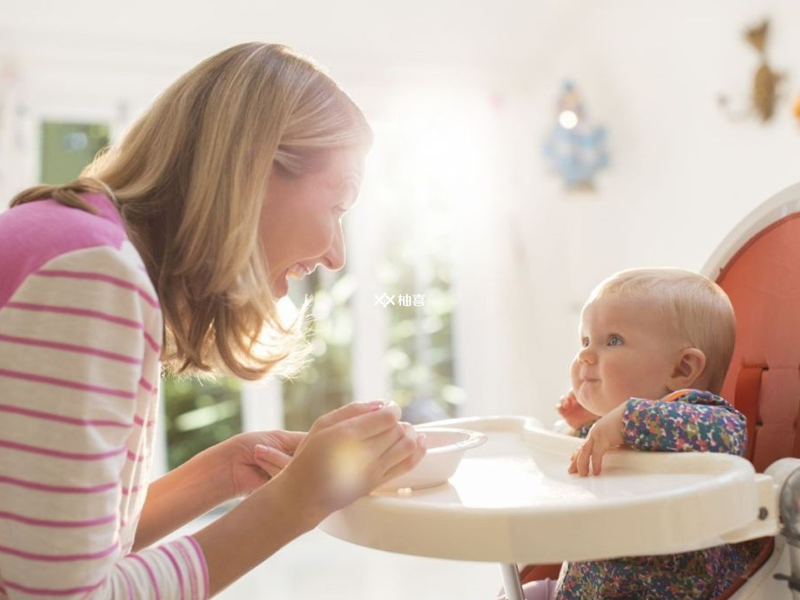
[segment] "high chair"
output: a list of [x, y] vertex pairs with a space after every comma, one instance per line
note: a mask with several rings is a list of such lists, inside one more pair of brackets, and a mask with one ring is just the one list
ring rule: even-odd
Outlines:
[[[747, 418], [747, 457], [759, 472], [766, 472], [774, 476], [776, 487], [781, 486], [791, 472], [800, 466], [800, 438], [797, 431], [800, 408], [800, 184], [795, 184], [772, 197], [746, 216], [722, 242], [703, 268], [703, 273], [716, 281], [730, 297], [737, 317], [737, 333], [734, 353], [722, 392]], [[741, 581], [726, 597], [738, 600], [791, 598], [790, 589], [799, 590], [798, 583], [774, 578], [776, 573], [800, 575], [800, 523], [795, 509], [793, 516], [782, 507], [783, 532], [771, 543], [765, 543], [764, 551], [748, 572], [749, 579]], [[796, 482], [797, 474], [784, 491], [784, 498], [796, 506], [800, 499], [800, 487], [789, 489]]]
[[800, 183], [779, 193], [752, 212], [725, 239], [703, 268], [703, 273], [716, 280], [731, 298], [738, 321], [736, 346], [722, 394], [748, 417], [747, 459], [712, 453], [645, 453], [622, 450], [606, 455], [602, 478], [577, 478], [566, 475], [567, 460], [581, 441], [550, 432], [530, 418], [514, 417], [455, 419], [434, 424], [483, 431], [490, 436], [486, 446], [470, 451], [448, 483], [428, 490], [374, 494], [329, 517], [320, 527], [336, 537], [370, 547], [422, 556], [500, 562], [508, 600], [522, 600], [518, 563], [536, 563], [522, 570], [522, 581], [558, 576], [546, 563], [639, 555], [666, 554], [762, 538], [762, 552], [738, 581], [715, 600], [800, 600], [800, 574], [800, 436], [796, 430], [800, 414]]
[[[760, 473], [772, 466], [777, 478], [800, 465], [800, 437], [797, 432], [800, 415], [800, 184], [796, 184], [772, 197], [746, 216], [721, 243], [702, 269], [702, 273], [717, 282], [729, 296], [737, 316], [737, 338], [733, 356], [721, 395], [747, 416], [747, 457]], [[789, 586], [773, 576], [778, 572], [789, 574], [789, 553], [785, 550], [787, 542], [794, 549], [800, 540], [786, 532], [776, 539], [765, 536], [762, 551], [741, 579], [716, 600], [772, 599], [791, 598]], [[522, 583], [556, 577], [561, 564], [553, 565], [528, 565], [520, 572]], [[793, 556], [794, 574], [800, 574], [798, 558]]]

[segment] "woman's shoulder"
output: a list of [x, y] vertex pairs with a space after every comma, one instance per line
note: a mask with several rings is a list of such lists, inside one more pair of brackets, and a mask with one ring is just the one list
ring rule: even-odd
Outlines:
[[35, 252], [50, 248], [54, 251], [67, 251], [100, 245], [108, 245], [119, 248], [127, 237], [121, 217], [109, 199], [99, 194], [84, 195], [85, 200], [96, 209], [98, 214], [93, 214], [85, 210], [69, 207], [48, 199], [30, 202], [0, 213], [0, 244], [3, 251], [0, 256], [4, 256], [18, 247]]
[[84, 198], [99, 211], [96, 215], [83, 210], [64, 206], [53, 200], [40, 200], [17, 206], [0, 214], [0, 307], [5, 304], [20, 284], [30, 275], [46, 264], [61, 256], [85, 249], [106, 247], [111, 252], [122, 250], [130, 245], [120, 216], [109, 199], [101, 195], [91, 195]]

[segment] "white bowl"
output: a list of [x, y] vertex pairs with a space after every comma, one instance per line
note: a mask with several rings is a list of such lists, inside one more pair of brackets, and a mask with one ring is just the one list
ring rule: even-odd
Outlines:
[[455, 472], [466, 450], [479, 446], [488, 439], [486, 434], [469, 430], [446, 428], [428, 428], [420, 427], [416, 432], [426, 434], [427, 450], [426, 455], [411, 471], [391, 480], [379, 487], [377, 491], [393, 491], [404, 488], [419, 489], [431, 487], [445, 483]]

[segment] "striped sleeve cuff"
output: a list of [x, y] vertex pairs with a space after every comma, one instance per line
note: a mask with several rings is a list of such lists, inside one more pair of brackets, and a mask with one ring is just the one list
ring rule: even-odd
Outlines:
[[122, 578], [123, 587], [127, 589], [122, 592], [122, 597], [151, 597], [157, 600], [208, 600], [209, 596], [208, 572], [205, 558], [199, 545], [192, 537], [186, 536], [140, 552], [128, 555], [117, 565], [117, 569]]

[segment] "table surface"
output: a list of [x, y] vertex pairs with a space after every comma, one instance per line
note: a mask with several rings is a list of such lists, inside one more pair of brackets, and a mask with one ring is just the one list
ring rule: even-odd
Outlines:
[[[488, 435], [488, 443], [467, 452], [453, 477], [445, 485], [409, 492], [377, 492], [332, 515], [319, 527], [337, 538], [372, 548], [407, 554], [462, 560], [541, 563], [678, 552], [721, 544], [723, 534], [744, 528], [758, 518], [759, 509], [764, 503], [764, 485], [758, 489], [752, 464], [742, 458], [721, 454], [699, 453], [659, 453], [619, 450], [606, 455], [602, 475], [584, 478], [566, 473], [569, 459], [581, 440], [547, 431], [534, 420], [521, 417], [494, 417], [451, 420], [432, 424], [481, 431]], [[777, 519], [770, 513], [770, 521], [761, 524], [760, 533], [777, 531]]]

